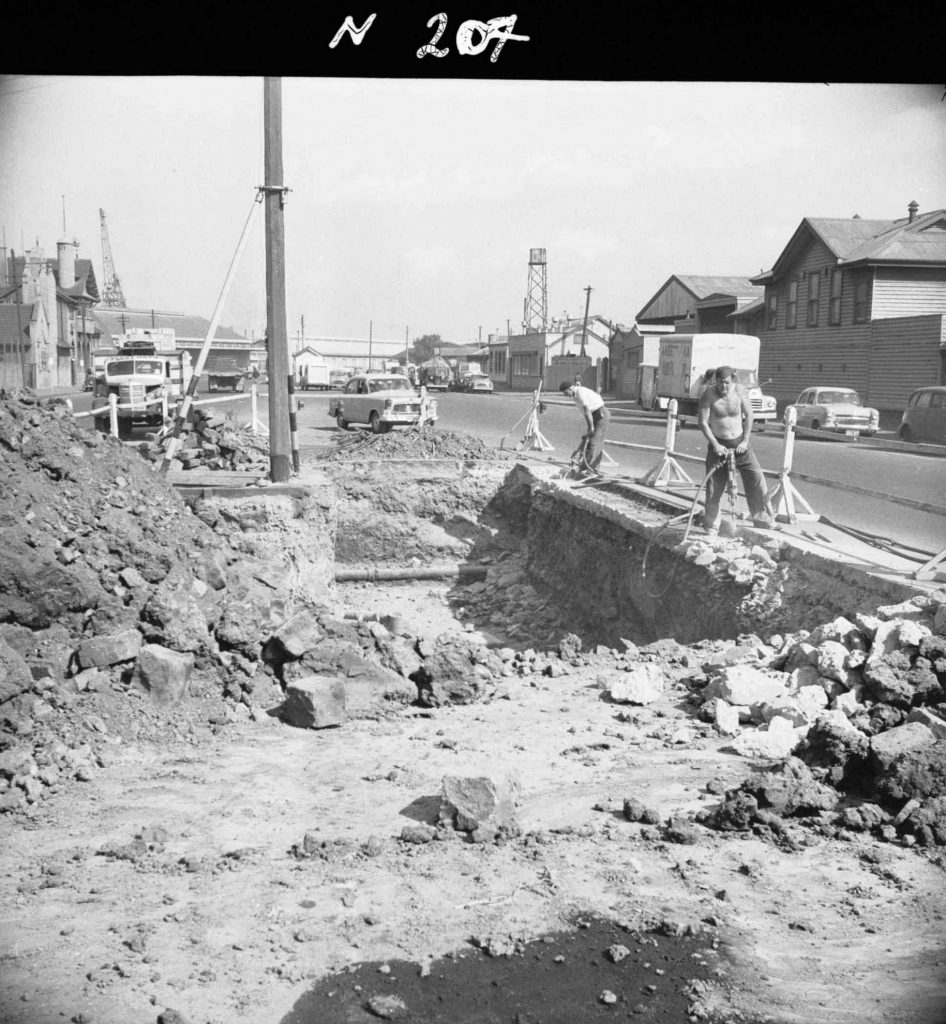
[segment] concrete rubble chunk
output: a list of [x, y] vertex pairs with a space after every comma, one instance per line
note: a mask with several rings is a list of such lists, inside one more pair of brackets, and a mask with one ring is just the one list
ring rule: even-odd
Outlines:
[[769, 721], [767, 728], [743, 731], [733, 742], [732, 747], [740, 755], [750, 757], [783, 758], [791, 754], [800, 742], [806, 730], [795, 728], [790, 720], [781, 716], [776, 716]]
[[860, 637], [860, 630], [856, 624], [843, 616], [840, 616], [830, 622], [820, 625], [813, 630], [808, 641], [817, 647], [827, 641], [836, 641], [849, 647], [855, 639]]
[[740, 733], [740, 718], [738, 708], [718, 698], [715, 702], [713, 717], [714, 725], [719, 733], [725, 736], [732, 736]]
[[787, 677], [780, 673], [776, 674], [750, 665], [743, 664], [724, 668], [716, 680], [706, 688], [707, 697], [711, 687], [715, 687], [717, 692], [711, 695], [720, 696], [731, 704], [754, 706], [764, 704], [787, 694]]
[[881, 621], [877, 616], [861, 612], [857, 612], [854, 616], [854, 621], [858, 628], [861, 634], [869, 640], [873, 639]]
[[883, 771], [887, 771], [895, 760], [902, 755], [923, 749], [937, 742], [936, 737], [931, 729], [921, 722], [916, 721], [903, 724], [872, 736], [870, 740], [870, 748], [874, 761]]
[[875, 616], [882, 620], [906, 620], [921, 621], [928, 618], [928, 614], [915, 598], [910, 598], [897, 604], [881, 606], [875, 609]]
[[33, 681], [33, 677], [29, 667], [23, 657], [12, 647], [0, 639], [0, 703], [5, 702], [31, 688]]
[[77, 658], [82, 668], [105, 667], [134, 659], [142, 647], [142, 634], [136, 629], [127, 629], [115, 634], [97, 637], [81, 642], [77, 650]]
[[665, 685], [665, 674], [657, 663], [649, 662], [638, 665], [611, 683], [610, 690], [611, 699], [618, 702], [645, 705], [652, 703], [663, 696]]
[[139, 651], [134, 676], [135, 681], [149, 691], [152, 697], [160, 703], [176, 703], [187, 695], [189, 681], [194, 665], [194, 655], [189, 652], [185, 653], [174, 651], [157, 644], [145, 644]]
[[824, 642], [818, 646], [818, 659], [817, 668], [819, 673], [827, 678], [842, 682], [846, 682], [847, 672], [845, 663], [849, 653], [848, 649], [842, 642], [830, 640]]
[[338, 676], [312, 675], [287, 684], [286, 699], [280, 712], [287, 723], [302, 728], [318, 729], [340, 725], [347, 721], [346, 693], [344, 680]]
[[898, 648], [899, 638], [900, 620], [878, 621], [866, 663], [869, 665], [883, 658]]
[[933, 629], [935, 634], [940, 635], [946, 635], [946, 603], [939, 605], [935, 612], [933, 623]]
[[897, 632], [897, 639], [900, 647], [914, 647], [918, 648], [924, 639], [932, 635], [932, 631], [925, 621], [909, 621], [902, 621]]
[[802, 665], [792, 671], [789, 677], [788, 688], [790, 692], [795, 693], [803, 687], [814, 685], [820, 685], [819, 681], [821, 677], [818, 667], [811, 665]]
[[518, 777], [513, 772], [505, 775], [496, 777], [480, 776], [444, 776], [442, 780], [442, 795], [439, 815], [441, 823], [472, 834], [475, 841], [484, 841], [494, 838], [501, 832], [511, 835], [518, 834], [519, 828], [516, 813], [521, 787]]
[[315, 616], [311, 612], [303, 610], [297, 613], [281, 625], [276, 631], [274, 635], [288, 654], [297, 658], [313, 647], [324, 637], [325, 633]]
[[921, 707], [912, 709], [907, 718], [907, 723], [918, 722], [928, 727], [938, 741], [946, 740], [946, 719], [927, 708]]
[[787, 672], [792, 672], [795, 668], [807, 665], [817, 665], [818, 659], [818, 648], [814, 645], [807, 641], [796, 641], [789, 648], [783, 668]]

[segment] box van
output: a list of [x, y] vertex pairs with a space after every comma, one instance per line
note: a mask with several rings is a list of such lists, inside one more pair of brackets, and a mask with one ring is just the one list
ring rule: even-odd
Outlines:
[[914, 390], [910, 396], [898, 430], [898, 437], [904, 441], [926, 441], [938, 444], [946, 444], [946, 386], [929, 386]]

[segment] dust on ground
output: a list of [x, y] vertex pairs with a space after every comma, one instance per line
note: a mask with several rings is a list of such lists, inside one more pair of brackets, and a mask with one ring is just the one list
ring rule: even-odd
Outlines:
[[[585, 1020], [606, 1010], [660, 1021], [651, 997], [670, 988], [690, 1020], [852, 1023], [862, 1020], [938, 1024], [944, 1008], [943, 891], [938, 825], [916, 815], [940, 793], [921, 770], [934, 743], [910, 750], [912, 770], [894, 775], [899, 795], [873, 793], [875, 809], [847, 822], [834, 805], [766, 810], [779, 795], [778, 765], [836, 791], [859, 754], [832, 734], [809, 760], [737, 755], [725, 730], [738, 697], [723, 669], [780, 653], [761, 638], [590, 650], [545, 608], [536, 636], [504, 634], [511, 612], [528, 629], [540, 602], [508, 551], [496, 564], [508, 573], [499, 622], [484, 623], [484, 596], [453, 581], [348, 585], [322, 596], [300, 628], [317, 630], [321, 662], [417, 681], [416, 701], [389, 700], [333, 729], [296, 729], [276, 714], [298, 632], [283, 633], [282, 662], [270, 649], [286, 618], [264, 614], [281, 600], [277, 567], [254, 562], [191, 513], [134, 452], [76, 427], [64, 407], [25, 396], [0, 406], [1, 513], [5, 527], [2, 641], [3, 938], [0, 1019], [11, 1024], [116, 1024], [130, 1020], [209, 1022], [303, 1020], [309, 992], [337, 977], [339, 1022], [401, 1017], [390, 975], [407, 972], [421, 984], [441, 960], [478, 951], [512, 964], [542, 937], [599, 917], [619, 930], [607, 940], [634, 950], [627, 974], [590, 993]], [[927, 687], [915, 710], [936, 716], [941, 699], [936, 651], [915, 675], [925, 632], [910, 636], [900, 614], [860, 625], [891, 635], [888, 700], [860, 694], [871, 736], [906, 726], [917, 688]], [[514, 826], [478, 837], [443, 820], [444, 779], [495, 777], [499, 771], [520, 780]], [[167, 670], [191, 666], [183, 699], [156, 702], [167, 675], [146, 676], [120, 646], [135, 631]], [[636, 953], [674, 937], [694, 942], [693, 970], [661, 968]], [[615, 686], [644, 665], [658, 665], [663, 684], [646, 702], [621, 700]], [[800, 670], [846, 626], [796, 639], [781, 646]], [[461, 654], [481, 669], [462, 691], [453, 674]], [[555, 1020], [525, 997], [518, 1020]], [[735, 800], [726, 823], [709, 820]], [[371, 962], [377, 985], [357, 965]], [[917, 606], [913, 621], [938, 612]], [[629, 971], [647, 962], [647, 980]], [[849, 632], [845, 657], [859, 647]]]

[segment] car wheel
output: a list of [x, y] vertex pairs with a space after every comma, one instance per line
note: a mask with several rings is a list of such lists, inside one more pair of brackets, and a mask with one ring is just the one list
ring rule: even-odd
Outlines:
[[369, 418], [369, 425], [372, 433], [376, 434], [380, 434], [384, 432], [384, 425], [381, 423], [379, 415], [377, 411], [372, 411]]
[[811, 425], [811, 429], [816, 431], [821, 429], [821, 425], [819, 420], [813, 419]]
[[128, 440], [132, 437], [133, 422], [129, 419], [118, 418], [118, 438], [121, 440]]
[[905, 442], [912, 442], [913, 438], [913, 434], [911, 428], [907, 425], [902, 425], [898, 431], [899, 439]]
[[342, 430], [348, 431], [349, 427], [349, 423], [343, 416], [341, 410], [336, 413], [336, 422], [338, 427]]

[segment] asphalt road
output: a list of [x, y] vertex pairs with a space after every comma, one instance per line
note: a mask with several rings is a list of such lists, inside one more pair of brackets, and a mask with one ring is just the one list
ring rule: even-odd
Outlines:
[[[831, 486], [795, 479], [795, 487], [816, 513], [830, 521], [933, 554], [946, 547], [946, 447], [942, 456], [880, 450], [838, 440], [797, 437], [793, 465], [795, 473], [832, 482]], [[480, 437], [489, 446], [513, 449], [525, 432], [533, 400], [530, 393], [499, 392], [491, 394], [438, 393], [438, 428], [469, 433]], [[605, 447], [616, 464], [602, 467], [605, 472], [639, 478], [660, 462], [666, 433], [665, 413], [639, 411], [631, 402], [611, 402], [609, 440], [651, 448]], [[549, 397], [538, 428], [552, 449], [545, 452], [529, 448], [522, 453], [527, 458], [566, 463], [583, 431], [583, 421], [573, 404], [557, 395]], [[327, 413], [330, 392], [308, 392], [300, 394], [303, 406], [298, 415], [299, 444], [302, 448], [323, 444], [337, 428]], [[699, 461], [680, 460], [680, 465], [695, 483], [702, 479], [705, 441], [695, 426], [677, 430], [674, 451]], [[784, 442], [780, 428], [753, 434], [753, 447], [766, 473], [777, 474], [782, 464]], [[845, 489], [845, 485], [896, 498], [906, 498], [942, 509], [944, 515], [922, 510], [879, 497]], [[249, 395], [220, 403], [221, 410], [232, 407], [238, 421], [249, 421]], [[261, 389], [258, 415], [263, 425], [268, 423], [265, 384]], [[76, 412], [91, 407], [89, 394], [73, 397]], [[778, 477], [768, 475], [770, 487]]]

